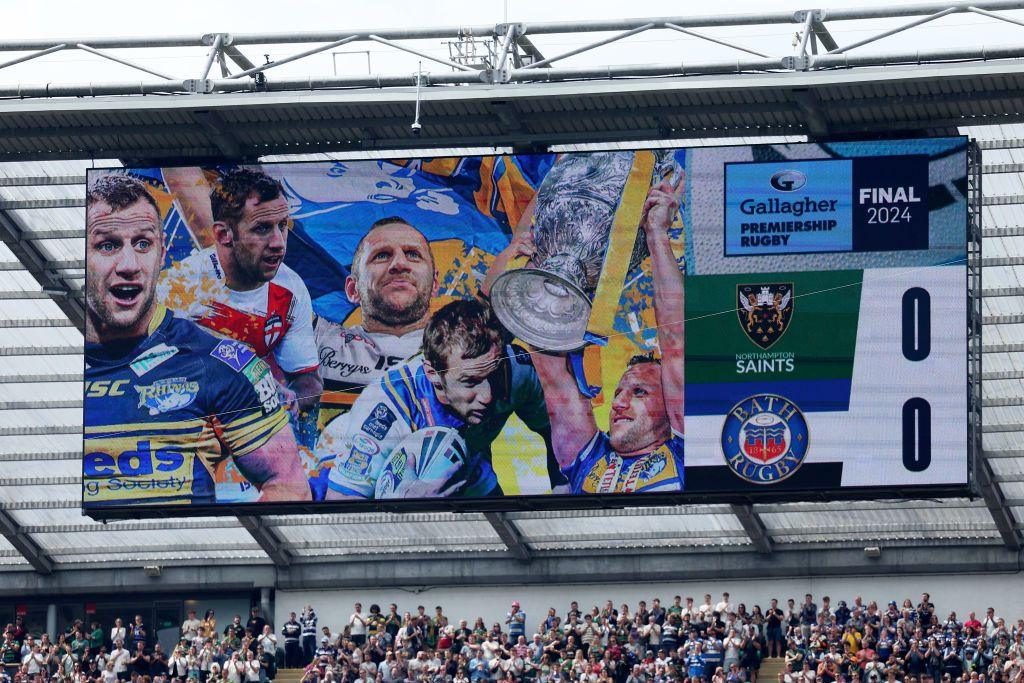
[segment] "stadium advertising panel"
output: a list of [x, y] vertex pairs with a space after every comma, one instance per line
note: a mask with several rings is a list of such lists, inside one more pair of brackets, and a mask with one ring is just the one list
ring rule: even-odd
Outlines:
[[95, 516], [352, 507], [494, 509], [542, 505], [638, 504], [669, 500], [893, 494], [910, 489], [961, 490], [969, 484], [967, 421], [967, 139], [941, 138], [900, 141], [626, 150], [546, 154], [94, 170], [89, 172], [87, 203], [87, 332], [84, 413], [83, 508]]

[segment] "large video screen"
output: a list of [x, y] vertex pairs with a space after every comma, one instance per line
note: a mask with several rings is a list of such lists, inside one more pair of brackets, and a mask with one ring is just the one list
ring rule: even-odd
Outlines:
[[101, 170], [89, 171], [87, 195], [83, 506], [88, 515], [171, 514], [349, 507], [491, 509], [768, 496], [878, 495], [911, 489], [949, 490], [968, 485], [967, 408], [967, 139], [941, 138], [877, 142], [852, 142]]

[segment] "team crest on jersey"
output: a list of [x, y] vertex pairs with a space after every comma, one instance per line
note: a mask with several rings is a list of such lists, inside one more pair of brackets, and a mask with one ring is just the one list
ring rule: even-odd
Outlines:
[[794, 310], [793, 283], [737, 284], [737, 313], [740, 325], [746, 335], [759, 347], [766, 350], [775, 344], [788, 329]]
[[362, 424], [361, 429], [374, 438], [380, 440], [384, 439], [396, 419], [395, 415], [385, 403], [378, 403], [372, 412]]
[[265, 344], [268, 349], [272, 348], [280, 339], [284, 331], [284, 322], [280, 314], [274, 313], [267, 318], [264, 324], [263, 334]]
[[161, 364], [178, 353], [179, 349], [175, 346], [170, 346], [162, 343], [148, 349], [131, 361], [130, 367], [135, 374], [140, 377]]
[[211, 352], [210, 355], [224, 363], [239, 373], [256, 355], [245, 345], [233, 340], [221, 339]]
[[637, 477], [642, 480], [651, 480], [666, 469], [666, 457], [663, 452], [657, 451], [647, 457], [638, 472]]
[[796, 472], [803, 463], [807, 455], [809, 435], [807, 423], [801, 411], [792, 401], [776, 394], [760, 394], [743, 399], [731, 409], [723, 426], [721, 441], [724, 458], [730, 469], [742, 479], [757, 484], [771, 484], [784, 480]]
[[138, 385], [134, 387], [139, 395], [138, 407], [147, 409], [150, 416], [185, 408], [194, 402], [199, 392], [199, 383], [183, 377], [177, 377], [158, 380], [149, 385]]

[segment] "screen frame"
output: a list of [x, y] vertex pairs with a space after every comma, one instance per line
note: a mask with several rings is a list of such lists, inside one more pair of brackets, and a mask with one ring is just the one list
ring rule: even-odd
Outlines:
[[[85, 471], [84, 447], [81, 465], [82, 514], [98, 521], [211, 516], [312, 515], [348, 512], [356, 513], [469, 512], [488, 512], [589, 510], [705, 504], [753, 505], [766, 503], [941, 498], [981, 498], [976, 472], [982, 447], [981, 361], [982, 357], [981, 288], [982, 209], [981, 194], [981, 149], [973, 138], [964, 135], [841, 139], [842, 143], [871, 143], [936, 139], [961, 140], [965, 148], [965, 174], [968, 190], [965, 232], [967, 312], [967, 344], [966, 353], [967, 426], [965, 483], [942, 484], [861, 486], [832, 489], [781, 489], [762, 487], [747, 491], [539, 495], [505, 495], [493, 498], [332, 501], [271, 503], [162, 505], [121, 505], [87, 506], [84, 499]], [[182, 161], [173, 159], [162, 162], [157, 160], [145, 167], [172, 168], [240, 164], [247, 162], [224, 158]], [[508, 154], [443, 154], [444, 158], [496, 157], [523, 154], [558, 154], [539, 150], [514, 150]], [[673, 149], [693, 149], [685, 146], [638, 146], [589, 149], [585, 152]], [[771, 146], [772, 142], [722, 145], [703, 145], [699, 148], [739, 148]], [[369, 162], [428, 157], [377, 156], [347, 161]], [[131, 167], [88, 168], [88, 173], [127, 170]], [[280, 166], [310, 164], [306, 161], [267, 162]], [[809, 140], [793, 144], [828, 144], [829, 140]], [[83, 447], [86, 403], [83, 383]], [[83, 353], [83, 378], [87, 364]]]

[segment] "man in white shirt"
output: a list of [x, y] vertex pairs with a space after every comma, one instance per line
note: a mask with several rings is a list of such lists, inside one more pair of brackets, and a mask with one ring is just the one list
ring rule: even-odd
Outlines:
[[723, 621], [728, 614], [734, 611], [731, 603], [730, 602], [730, 596], [728, 592], [724, 592], [721, 601], [715, 606], [714, 611], [718, 613]]
[[30, 676], [34, 676], [39, 673], [45, 666], [46, 658], [40, 650], [39, 645], [36, 645], [23, 659], [22, 663], [26, 666], [26, 670]]
[[119, 639], [114, 641], [114, 648], [111, 654], [110, 660], [114, 667], [113, 670], [119, 680], [127, 680], [128, 676], [127, 668], [127, 664], [130, 658], [130, 653], [123, 645], [123, 640]]
[[350, 631], [350, 638], [355, 645], [360, 648], [365, 644], [366, 640], [367, 626], [365, 618], [362, 614], [362, 604], [357, 602], [354, 606], [355, 611], [349, 618], [348, 622]]
[[704, 603], [700, 606], [697, 611], [706, 618], [709, 617], [714, 610], [714, 606], [712, 603], [712, 599], [710, 594], [704, 594]]
[[197, 619], [195, 610], [188, 610], [188, 618], [182, 623], [181, 630], [181, 637], [189, 643], [193, 643], [198, 635], [200, 625], [200, 621]]

